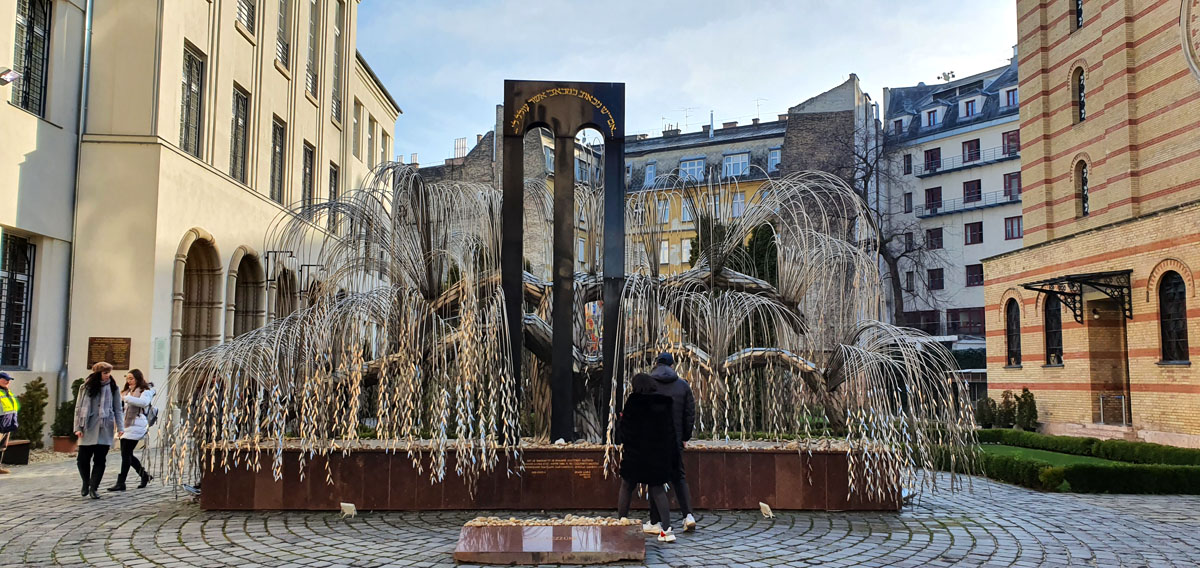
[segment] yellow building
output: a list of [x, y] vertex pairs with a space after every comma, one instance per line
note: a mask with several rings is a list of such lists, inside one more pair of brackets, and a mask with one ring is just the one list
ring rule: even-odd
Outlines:
[[1200, 356], [1200, 305], [1192, 272], [1200, 267], [1200, 110], [1200, 6], [1193, 0], [1144, 3], [1127, 0], [1106, 3], [1020, 0], [1018, 6], [1024, 237], [1023, 249], [985, 259], [989, 388], [993, 397], [1008, 389], [1030, 388], [1036, 395], [1045, 432], [1124, 438], [1200, 447], [1200, 373], [1192, 365]]

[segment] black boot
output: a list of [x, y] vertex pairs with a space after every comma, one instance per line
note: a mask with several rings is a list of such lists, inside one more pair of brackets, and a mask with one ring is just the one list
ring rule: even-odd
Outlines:
[[85, 481], [82, 486], [81, 492], [81, 496], [83, 497], [87, 497], [90, 489], [90, 483]]
[[153, 476], [143, 469], [139, 473], [141, 480], [137, 488], [145, 488], [148, 484], [153, 478]]
[[114, 485], [106, 490], [110, 492], [121, 491], [125, 491], [126, 489], [125, 481], [126, 477], [125, 475], [119, 475], [117, 480]]
[[92, 486], [89, 490], [88, 495], [93, 499], [99, 499], [100, 497], [98, 493], [97, 492], [97, 488]]

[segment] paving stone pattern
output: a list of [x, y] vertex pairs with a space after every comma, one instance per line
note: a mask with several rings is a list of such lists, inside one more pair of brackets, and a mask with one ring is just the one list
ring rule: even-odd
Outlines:
[[[775, 519], [765, 519], [757, 512], [699, 512], [700, 531], [681, 535], [673, 546], [647, 540], [647, 566], [1146, 566], [1200, 566], [1200, 497], [1044, 494], [975, 478], [969, 491], [928, 495], [900, 513], [838, 513], [778, 512]], [[73, 461], [23, 466], [0, 478], [0, 566], [241, 566], [450, 566], [459, 529], [475, 512], [361, 513], [357, 518], [342, 520], [337, 513], [258, 513], [204, 512], [184, 494], [156, 483], [146, 489], [104, 494], [100, 501], [81, 498]], [[111, 482], [120, 458], [112, 456], [106, 478]]]

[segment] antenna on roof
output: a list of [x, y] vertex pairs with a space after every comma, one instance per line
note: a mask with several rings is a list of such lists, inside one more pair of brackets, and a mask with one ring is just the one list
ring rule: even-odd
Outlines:
[[948, 82], [956, 77], [954, 71], [948, 71], [941, 74], [938, 78], [946, 82]]
[[756, 104], [756, 118], [759, 119], [761, 118], [761, 102], [769, 100], [764, 98], [756, 98], [754, 100]]
[[688, 120], [690, 115], [690, 111], [697, 110], [696, 107], [687, 107], [680, 109], [684, 114], [684, 125], [683, 130], [686, 131], [689, 126]]

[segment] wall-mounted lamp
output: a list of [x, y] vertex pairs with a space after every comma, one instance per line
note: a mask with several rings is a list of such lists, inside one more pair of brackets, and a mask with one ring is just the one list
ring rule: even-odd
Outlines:
[[22, 74], [21, 73], [11, 69], [5, 68], [0, 74], [0, 86], [4, 86], [12, 83], [22, 78]]
[[1094, 307], [1091, 311], [1093, 319], [1100, 319], [1101, 316], [1099, 311], [1095, 308]]

